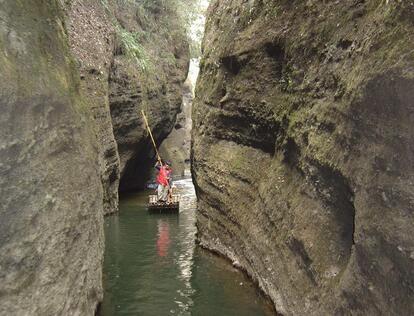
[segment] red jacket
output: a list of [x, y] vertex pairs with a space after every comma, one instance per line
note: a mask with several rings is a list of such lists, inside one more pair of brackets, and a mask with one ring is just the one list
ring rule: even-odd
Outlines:
[[157, 183], [161, 184], [161, 185], [165, 186], [169, 185], [169, 178], [171, 173], [171, 169], [170, 169], [166, 166], [162, 166], [159, 171], [159, 173], [157, 177]]

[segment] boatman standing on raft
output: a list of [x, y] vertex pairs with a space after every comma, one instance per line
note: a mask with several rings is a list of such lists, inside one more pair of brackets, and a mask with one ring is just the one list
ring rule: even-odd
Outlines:
[[164, 203], [168, 202], [168, 199], [170, 194], [171, 182], [171, 178], [172, 172], [171, 165], [169, 162], [165, 162], [163, 165], [162, 162], [158, 161], [155, 166], [155, 167], [159, 172], [157, 178], [158, 187], [157, 189], [158, 201]]

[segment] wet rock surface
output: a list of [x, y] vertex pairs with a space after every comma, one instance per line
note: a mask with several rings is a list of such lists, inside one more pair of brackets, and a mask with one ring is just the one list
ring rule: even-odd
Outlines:
[[193, 142], [192, 153], [193, 175], [199, 200], [197, 221], [199, 241], [201, 245], [225, 255], [248, 273], [272, 299], [278, 312], [287, 315], [410, 315], [414, 310], [414, 262], [412, 258], [414, 247], [414, 202], [413, 138], [414, 60], [412, 40], [414, 13], [411, 3], [391, 1], [290, 2], [286, 1], [227, 1], [215, 0], [210, 5], [204, 44], [204, 53], [193, 112]]

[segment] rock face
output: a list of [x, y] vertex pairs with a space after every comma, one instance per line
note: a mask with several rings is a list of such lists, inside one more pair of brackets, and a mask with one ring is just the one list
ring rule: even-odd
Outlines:
[[174, 175], [183, 176], [186, 170], [190, 171], [190, 159], [191, 139], [192, 121], [191, 116], [193, 95], [191, 82], [187, 80], [183, 92], [183, 98], [182, 111], [178, 114], [174, 128], [168, 136], [162, 143], [159, 149], [160, 155], [166, 160], [172, 162], [173, 171]]
[[[120, 48], [128, 25], [120, 26], [120, 21], [132, 19], [137, 24], [138, 12], [117, 6], [120, 1], [86, 0], [50, 1], [34, 0], [27, 4], [20, 1], [0, 1], [0, 105], [2, 110], [0, 129], [0, 315], [94, 315], [97, 304], [102, 300], [103, 216], [118, 210], [118, 191], [121, 171], [125, 177], [126, 166], [137, 167], [137, 161], [146, 162], [151, 155], [148, 137], [144, 135], [142, 121], [136, 114], [141, 107], [147, 110], [158, 141], [167, 136], [173, 126], [181, 104], [181, 90], [189, 60], [184, 30], [172, 22], [168, 24], [175, 36], [164, 33], [150, 32], [148, 41], [154, 40], [153, 51], [160, 42], [164, 43], [155, 57], [149, 55], [148, 59], [154, 64], [155, 75], [139, 70], [139, 63], [127, 59], [126, 52]], [[145, 26], [153, 16], [149, 14], [141, 24]], [[134, 173], [137, 179], [143, 181], [144, 174]], [[173, 13], [161, 11], [162, 19]], [[165, 57], [166, 52], [171, 52], [172, 56]], [[131, 147], [126, 146], [128, 136]]]
[[168, 11], [155, 11], [150, 15], [145, 15], [135, 4], [131, 3], [117, 7], [116, 18], [121, 28], [132, 34], [141, 34], [140, 46], [143, 51], [140, 67], [126, 55], [122, 42], [123, 33], [117, 35], [117, 45], [111, 69], [110, 84], [110, 105], [115, 137], [118, 144], [121, 176], [120, 191], [126, 191], [141, 188], [153, 168], [153, 148], [141, 114], [141, 110], [145, 111], [157, 145], [161, 144], [162, 140], [166, 138], [175, 125], [177, 115], [181, 110], [183, 85], [187, 75], [189, 63], [189, 48], [184, 29], [179, 25], [178, 19], [174, 12]]
[[210, 5], [204, 44], [204, 53], [193, 112], [193, 144], [192, 153], [193, 175], [199, 200], [198, 225], [198, 239], [201, 244], [230, 258], [247, 272], [271, 298], [278, 312], [287, 315], [411, 315], [414, 311], [414, 127], [414, 41], [414, 8], [409, 2], [391, 1], [233, 1], [215, 0]]
[[91, 127], [93, 123], [78, 90], [79, 84], [78, 74], [68, 46], [64, 26], [64, 14], [57, 2], [33, 0], [28, 6], [18, 1], [2, 1], [0, 8], [0, 103], [2, 111], [0, 118], [0, 197], [0, 315], [93, 315], [98, 301], [102, 298], [103, 213], [103, 195], [99, 172], [97, 142]]
[[66, 5], [67, 17], [67, 29], [71, 51], [76, 59], [81, 80], [80, 85], [82, 98], [92, 112], [95, 123], [95, 132], [98, 140], [99, 156], [98, 162], [100, 170], [102, 186], [104, 194], [104, 213], [109, 214], [118, 211], [118, 191], [120, 174], [118, 148], [114, 136], [109, 104], [109, 78], [114, 52], [114, 41], [115, 33], [111, 19], [111, 12], [103, 6], [101, 0], [74, 0]]
[[[141, 114], [142, 108], [146, 112], [157, 143], [161, 143], [173, 129], [177, 114], [181, 109], [183, 84], [188, 71], [189, 59], [189, 49], [185, 30], [179, 23], [176, 12], [170, 5], [168, 10], [150, 11], [142, 3], [112, 1], [90, 0], [86, 1], [74, 0], [66, 4], [68, 31], [71, 47], [80, 69], [82, 95], [89, 103], [94, 116], [100, 153], [99, 162], [104, 193], [104, 210], [106, 215], [118, 211], [118, 190], [123, 191], [141, 188], [148, 177], [152, 167], [154, 153]], [[131, 49], [138, 54], [130, 56]]]

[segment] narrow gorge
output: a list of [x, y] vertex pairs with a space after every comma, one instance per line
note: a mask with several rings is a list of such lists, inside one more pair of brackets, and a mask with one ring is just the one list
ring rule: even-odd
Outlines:
[[[413, 315], [414, 307], [414, 3], [410, 0], [210, 0], [0, 0], [0, 283], [0, 316], [19, 315], [193, 315], [254, 316], [271, 315]], [[182, 197], [179, 216], [148, 216], [148, 184], [154, 177], [155, 152], [140, 111], [145, 111], [161, 157], [171, 161]], [[208, 4], [204, 36], [190, 23], [205, 24], [195, 7]], [[204, 37], [201, 49], [194, 41], [193, 36]], [[121, 306], [115, 299], [132, 301], [132, 305]], [[155, 299], [165, 290], [167, 302]], [[132, 273], [121, 276], [120, 266]]]

